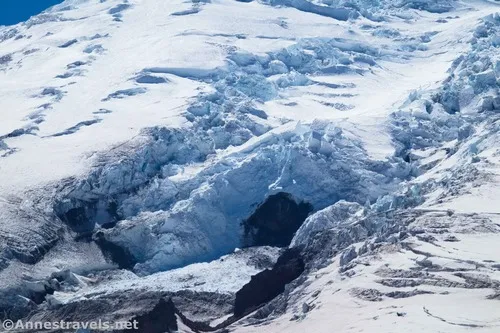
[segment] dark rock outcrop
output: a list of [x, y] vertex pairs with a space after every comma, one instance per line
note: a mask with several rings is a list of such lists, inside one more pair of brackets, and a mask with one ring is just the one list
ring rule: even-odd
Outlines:
[[104, 255], [119, 266], [119, 268], [126, 269], [132, 269], [137, 262], [136, 258], [125, 248], [118, 245], [107, 240], [102, 232], [100, 230], [94, 234], [93, 239], [99, 247]]
[[66, 212], [58, 216], [64, 222], [75, 232], [80, 233], [91, 232], [95, 226], [95, 222], [90, 219], [89, 216], [90, 215], [89, 211], [94, 205], [89, 205], [87, 206], [77, 207], [70, 209]]
[[[140, 290], [129, 290], [125, 292], [121, 291], [112, 293], [107, 293], [90, 298], [82, 298], [69, 303], [52, 305], [45, 302], [37, 306], [32, 301], [31, 313], [23, 315], [23, 320], [34, 322], [43, 321], [58, 322], [62, 320], [68, 322], [88, 322], [92, 321], [129, 322], [133, 328], [122, 332], [114, 330], [115, 333], [135, 332], [146, 333], [153, 333], [176, 332], [179, 317], [184, 324], [194, 331], [213, 331], [224, 325], [234, 322], [235, 318], [214, 328], [206, 323], [231, 313], [233, 302], [231, 295], [205, 292], [195, 292], [186, 290], [175, 292], [171, 292]], [[24, 333], [34, 333], [38, 331], [28, 331]]]
[[177, 310], [171, 298], [167, 300], [161, 298], [156, 306], [151, 311], [139, 316], [132, 318], [131, 322], [137, 324], [137, 329], [133, 329], [132, 332], [145, 333], [176, 332], [178, 329], [176, 314]]
[[289, 283], [301, 275], [305, 267], [303, 260], [298, 249], [289, 249], [282, 254], [275, 265], [271, 270], [267, 269], [251, 277], [251, 281], [244, 286], [236, 293], [236, 297], [234, 311], [234, 317], [240, 317], [254, 310], [261, 305], [272, 300], [285, 290], [285, 285]]
[[269, 196], [255, 211], [247, 220], [243, 222], [244, 226], [247, 246], [260, 246], [264, 245], [284, 247], [289, 245], [295, 233], [305, 220], [313, 208], [309, 203], [301, 202], [297, 203], [291, 195], [287, 193], [282, 192]]
[[[133, 325], [133, 329], [126, 332], [154, 333], [175, 332], [178, 328], [179, 320], [194, 332], [209, 332], [218, 331], [225, 328], [276, 297], [285, 290], [286, 285], [301, 275], [304, 270], [304, 262], [298, 249], [288, 249], [283, 252], [272, 269], [267, 269], [252, 277], [251, 281], [236, 293], [236, 301], [231, 295], [225, 294], [197, 292], [186, 290], [176, 292], [158, 291], [140, 289], [98, 294], [88, 298], [77, 299], [68, 303], [51, 302], [52, 298], [46, 298], [47, 294], [52, 294], [54, 290], [59, 290], [61, 284], [76, 285], [81, 282], [69, 271], [63, 271], [53, 274], [49, 280], [30, 284], [32, 290], [38, 293], [32, 295], [33, 300], [25, 299], [30, 305], [22, 305], [23, 309], [30, 309], [30, 313], [23, 312], [15, 315], [16, 319], [21, 317], [26, 321], [34, 322], [43, 321], [58, 322], [62, 320], [68, 322], [87, 322], [91, 321], [128, 322]], [[233, 315], [214, 327], [209, 325], [212, 320], [229, 315], [233, 311]], [[12, 313], [6, 317], [12, 319]], [[114, 333], [125, 333], [115, 330]], [[37, 331], [29, 331], [25, 333], [33, 333]]]

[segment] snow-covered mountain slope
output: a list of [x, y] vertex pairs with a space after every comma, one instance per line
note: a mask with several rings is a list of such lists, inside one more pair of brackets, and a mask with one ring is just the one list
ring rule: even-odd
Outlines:
[[[144, 289], [156, 297], [168, 291], [182, 313], [215, 326], [229, 317], [235, 294], [254, 274], [275, 264], [287, 221], [299, 222], [290, 246], [299, 249], [306, 268], [300, 277], [285, 288], [285, 292], [242, 320], [236, 315], [225, 322], [231, 331], [290, 331], [391, 332], [403, 326], [407, 332], [456, 332], [464, 329], [491, 332], [500, 330], [498, 297], [499, 287], [499, 140], [500, 19], [497, 1], [367, 0], [337, 1], [275, 0], [252, 1], [68, 0], [19, 25], [0, 29], [0, 308], [10, 317], [41, 316], [58, 320], [66, 307], [111, 300], [128, 291], [131, 305]], [[223, 306], [196, 313], [196, 298], [183, 292], [213, 293]], [[463, 302], [474, 306], [470, 312], [456, 307]], [[270, 245], [238, 251], [234, 249], [254, 245]], [[112, 302], [106, 312], [120, 305]]]

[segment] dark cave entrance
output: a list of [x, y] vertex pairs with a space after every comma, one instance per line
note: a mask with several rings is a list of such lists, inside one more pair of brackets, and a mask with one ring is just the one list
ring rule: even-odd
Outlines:
[[296, 200], [290, 193], [281, 192], [268, 196], [264, 202], [260, 204], [252, 215], [243, 222], [244, 232], [243, 246], [268, 246], [287, 247], [290, 243], [295, 234], [307, 217], [313, 210], [313, 206], [305, 202]]

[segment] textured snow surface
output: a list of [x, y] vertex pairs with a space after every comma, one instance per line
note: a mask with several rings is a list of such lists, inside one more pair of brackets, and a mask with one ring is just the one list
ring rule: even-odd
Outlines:
[[[0, 29], [0, 285], [0, 307], [25, 302], [26, 291], [55, 272], [70, 270], [80, 282], [51, 296], [51, 302], [69, 302], [102, 293], [144, 288], [173, 291], [183, 290], [234, 293], [254, 274], [271, 265], [279, 250], [263, 248], [232, 252], [243, 244], [242, 222], [270, 195], [283, 191], [312, 205], [314, 210], [295, 235], [291, 245], [311, 249], [305, 282], [262, 310], [270, 320], [265, 331], [392, 332], [405, 325], [407, 332], [458, 332], [467, 330], [500, 331], [498, 295], [498, 272], [499, 156], [500, 15], [497, 1], [380, 0], [258, 0], [166, 1], [154, 0], [68, 0], [21, 24]], [[414, 292], [415, 281], [406, 286], [383, 283], [381, 270], [418, 271], [420, 284], [430, 271], [446, 281]], [[106, 241], [125, 250], [136, 262], [130, 271], [116, 269], [89, 236], [97, 230]], [[88, 274], [102, 274], [104, 282], [88, 283]], [[234, 325], [237, 331], [259, 331], [263, 327]], [[470, 303], [468, 316], [456, 306]], [[478, 279], [484, 282], [481, 288], [469, 286]], [[384, 278], [397, 279], [392, 271]]]
[[188, 289], [197, 292], [234, 293], [240, 289], [242, 285], [248, 282], [251, 276], [264, 269], [272, 267], [280, 253], [280, 248], [260, 247], [240, 250], [211, 262], [193, 264], [182, 268], [150, 275], [141, 279], [129, 271], [114, 272], [113, 279], [109, 279], [107, 275], [102, 276], [98, 274], [92, 278], [96, 282], [90, 286], [83, 284], [76, 293], [72, 288], [54, 293], [54, 298], [63, 302], [74, 302], [80, 299], [90, 298], [94, 295], [110, 294], [141, 289], [175, 292]]

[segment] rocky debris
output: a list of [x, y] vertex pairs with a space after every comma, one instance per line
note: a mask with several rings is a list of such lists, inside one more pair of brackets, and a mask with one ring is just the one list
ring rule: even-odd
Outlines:
[[[57, 271], [47, 277], [37, 279], [26, 276], [22, 284], [11, 288], [4, 288], [0, 294], [0, 314], [14, 320], [25, 317], [31, 312], [49, 311], [67, 306], [64, 304], [77, 302], [83, 298], [93, 299], [97, 296], [106, 298], [109, 290], [112, 298], [120, 292], [135, 294], [140, 297], [140, 292], [146, 290], [150, 293], [156, 292], [159, 296], [162, 292], [172, 297], [179, 309], [188, 316], [190, 320], [198, 322], [209, 322], [233, 312], [234, 302], [234, 293], [249, 280], [251, 275], [263, 269], [272, 268], [283, 250], [278, 248], [266, 247], [255, 247], [238, 250], [231, 254], [209, 263], [203, 263], [195, 267], [160, 273], [150, 279], [138, 276], [127, 270], [113, 269], [107, 264], [104, 270], [78, 274], [70, 270]], [[207, 280], [206, 273], [211, 270], [217, 270], [216, 277]], [[233, 272], [226, 274], [226, 270], [234, 270], [240, 268], [243, 272]], [[94, 246], [94, 252], [99, 252], [98, 248]], [[142, 279], [151, 281], [151, 285]], [[196, 292], [201, 290], [207, 290], [207, 292]]]
[[34, 279], [26, 276], [22, 282], [18, 285], [2, 291], [0, 298], [2, 301], [0, 304], [0, 320], [7, 319], [17, 320], [26, 316], [31, 312], [34, 312], [38, 307], [48, 305], [50, 307], [57, 302], [52, 297], [55, 291], [72, 291], [77, 286], [82, 286], [86, 284], [85, 278], [77, 276], [69, 271], [54, 272], [49, 278], [40, 280]]
[[441, 266], [434, 264], [431, 260], [426, 258], [427, 259], [420, 260], [416, 260], [416, 264], [419, 266], [424, 268], [428, 270], [426, 271], [432, 270], [430, 271], [444, 270]]
[[385, 296], [392, 298], [398, 299], [401, 298], [407, 298], [419, 295], [426, 294], [434, 294], [433, 292], [424, 290], [415, 289], [411, 291], [393, 291], [386, 293], [385, 292]]
[[158, 300], [165, 295], [151, 292], [132, 292], [124, 293], [102, 295], [92, 298], [88, 298], [69, 303], [62, 304], [55, 308], [50, 308], [45, 304], [43, 304], [25, 320], [34, 322], [39, 321], [50, 321], [57, 322], [61, 320], [68, 321], [91, 321], [100, 320], [113, 322], [116, 321], [128, 321], [134, 318], [141, 317], [153, 309], [158, 304]]
[[465, 283], [467, 288], [473, 289], [479, 288], [483, 288], [500, 289], [500, 281], [492, 279], [487, 275], [483, 274], [464, 272], [459, 272], [454, 274], [456, 276], [462, 278], [466, 281]]
[[290, 193], [281, 192], [269, 196], [262, 204], [258, 206], [254, 213], [243, 223], [245, 231], [246, 244], [256, 246], [266, 245], [273, 246], [288, 246], [296, 232], [305, 220], [313, 208], [310, 204], [303, 202], [297, 202]]
[[[405, 279], [396, 278], [392, 279], [383, 279], [374, 281], [388, 287], [398, 288], [413, 287], [424, 285], [429, 285], [438, 287], [457, 288], [469, 288], [469, 286], [463, 283], [453, 281], [442, 278], [424, 279]], [[478, 286], [477, 288], [482, 288]]]
[[176, 306], [177, 309], [194, 321], [206, 323], [218, 318], [231, 314], [234, 307], [234, 294], [206, 292], [198, 292], [187, 290], [183, 290], [172, 294], [171, 297]]
[[[138, 329], [134, 332], [153, 333], [175, 332], [177, 325], [176, 315], [183, 319], [185, 324], [198, 330], [210, 331], [215, 330], [205, 323], [224, 316], [232, 310], [232, 296], [213, 293], [198, 293], [187, 291], [181, 291], [173, 293], [147, 291], [143, 290], [131, 290], [127, 292], [107, 293], [89, 298], [80, 299], [70, 303], [61, 304], [51, 307], [46, 303], [39, 306], [22, 320], [34, 322], [39, 321], [59, 322], [60, 320], [85, 322], [102, 320], [112, 322], [133, 322], [135, 319], [138, 323]], [[197, 318], [192, 320], [187, 318]]]
[[19, 294], [12, 296], [12, 293], [17, 291], [8, 292], [12, 290], [8, 290], [3, 292], [7, 295], [2, 295], [2, 303], [0, 307], [0, 320], [3, 321], [6, 319], [17, 320], [25, 317], [29, 315], [32, 311], [36, 310], [38, 305], [30, 299]]
[[301, 275], [304, 270], [304, 263], [299, 250], [295, 249], [289, 249], [282, 254], [275, 265], [271, 270], [265, 270], [252, 277], [250, 282], [241, 288], [236, 294], [234, 313], [235, 316], [241, 316], [254, 310], [263, 304], [270, 301], [285, 290], [285, 285], [291, 282]]
[[[177, 317], [181, 318], [184, 324], [196, 332], [200, 331], [209, 331], [214, 330], [206, 324], [189, 320], [175, 305], [171, 297], [151, 294], [147, 294], [143, 295], [137, 294], [138, 298], [128, 300], [124, 297], [116, 305], [122, 304], [123, 308], [115, 308], [112, 314], [110, 309], [105, 306], [110, 304], [104, 301], [97, 302], [93, 302], [89, 300], [70, 305], [60, 305], [58, 311], [60, 320], [67, 321], [93, 321], [128, 322], [132, 328], [125, 331], [115, 329], [111, 330], [107, 328], [95, 329], [91, 332], [108, 332], [123, 333], [127, 332], [148, 333], [173, 333], [178, 331], [178, 321]], [[24, 320], [27, 322], [50, 321], [54, 317], [47, 313], [38, 313]], [[37, 333], [37, 330], [31, 330], [27, 329], [22, 331], [24, 333]], [[87, 311], [84, 313], [76, 313], [81, 310]], [[137, 315], [132, 315], [135, 313], [140, 313]]]
[[[360, 260], [385, 249], [389, 246], [392, 251], [401, 251], [408, 250], [419, 256], [424, 256], [423, 260], [415, 260], [416, 266], [409, 269], [394, 269], [387, 266], [383, 266], [376, 270], [375, 274], [383, 278], [376, 281], [384, 286], [397, 289], [385, 293], [374, 289], [354, 289], [350, 291], [357, 297], [371, 301], [379, 301], [385, 297], [392, 298], [406, 298], [434, 292], [416, 288], [421, 285], [426, 285], [444, 288], [481, 288], [487, 286], [495, 289], [495, 284], [489, 284], [482, 281], [470, 281], [463, 283], [447, 279], [433, 272], [456, 272], [459, 268], [448, 268], [435, 264], [432, 260], [433, 254], [418, 249], [419, 236], [435, 234], [437, 229], [439, 234], [447, 234], [450, 230], [464, 232], [468, 230], [477, 230], [483, 232], [498, 232], [488, 215], [475, 215], [456, 213], [451, 215], [446, 212], [415, 209], [398, 209], [398, 210], [375, 213], [371, 212], [361, 215], [347, 225], [332, 227], [309, 236], [304, 244], [296, 247], [301, 250], [305, 265], [304, 277], [330, 264], [339, 253], [347, 257], [353, 244], [363, 242], [356, 252]], [[257, 324], [282, 314], [301, 297], [301, 286], [306, 280], [299, 278], [287, 286], [283, 293], [259, 309], [245, 320], [249, 323]], [[353, 268], [360, 264], [357, 259], [339, 268], [339, 273], [345, 276], [351, 276], [355, 274]], [[416, 289], [408, 291], [398, 289], [408, 287]], [[470, 263], [464, 262], [464, 269], [468, 269]], [[302, 318], [303, 314], [294, 317], [296, 321]], [[434, 223], [442, 226], [436, 229]], [[307, 219], [314, 219], [314, 214]]]
[[131, 330], [134, 332], [143, 333], [168, 333], [177, 332], [178, 328], [176, 314], [177, 310], [171, 298], [167, 300], [161, 298], [156, 306], [151, 311], [139, 316], [133, 317], [130, 322], [138, 321], [137, 322], [138, 329]]
[[[252, 251], [250, 256], [248, 258], [246, 264], [257, 268], [262, 270], [267, 269], [271, 269], [274, 265], [278, 257], [286, 250], [281, 248], [263, 247], [259, 248], [270, 249], [272, 250], [272, 255], [266, 251]], [[247, 250], [258, 249], [257, 248], [251, 248], [245, 249], [242, 251], [249, 251]], [[234, 255], [238, 256], [240, 250]]]
[[73, 291], [83, 287], [91, 285], [97, 282], [90, 278], [79, 275], [74, 273], [68, 269], [66, 270], [60, 271], [52, 273], [50, 277], [45, 281], [56, 291]]
[[353, 296], [366, 301], [375, 302], [382, 301], [383, 299], [383, 293], [375, 289], [357, 288], [352, 288], [349, 293]]
[[[429, 189], [443, 187], [447, 190], [439, 200], [462, 193], [461, 185], [480, 178], [479, 169], [467, 164], [450, 178], [410, 188], [409, 194], [383, 196], [370, 208], [371, 200], [388, 191], [383, 185], [396, 178], [404, 179], [434, 166], [432, 162], [419, 169], [413, 161], [419, 148], [431, 148], [457, 140], [461, 143], [475, 132], [469, 123], [457, 114], [474, 100], [459, 100], [470, 90], [478, 97], [479, 111], [485, 114], [498, 108], [498, 96], [479, 96], [498, 85], [497, 72], [492, 70], [496, 63], [487, 59], [483, 63], [472, 54], [457, 60], [443, 89], [425, 100], [415, 93], [411, 115], [400, 113], [394, 115], [394, 138], [402, 145], [394, 159], [386, 164], [364, 158], [362, 145], [338, 135], [338, 140], [325, 140], [330, 135], [337, 137], [338, 129], [308, 132], [308, 151], [290, 144], [283, 150], [270, 146], [257, 151], [252, 163], [234, 163], [252, 167], [231, 169], [229, 161], [203, 171], [209, 177], [189, 180], [189, 184], [173, 183], [169, 178], [176, 167], [204, 161], [206, 156], [230, 144], [237, 146], [269, 130], [251, 131], [241, 124], [218, 118], [213, 123], [225, 123], [221, 139], [196, 140], [201, 133], [218, 126], [208, 124], [189, 138], [180, 138], [182, 133], [162, 133], [162, 129], [152, 130], [154, 141], [131, 158], [119, 157], [114, 164], [99, 162], [103, 165], [61, 197], [59, 216], [76, 232], [93, 230], [96, 224], [93, 206], [98, 207], [110, 197], [121, 199], [116, 209], [126, 221], [113, 231], [94, 234], [94, 240], [109, 257], [121, 267], [131, 269], [140, 259], [146, 261], [158, 254], [153, 265], [142, 271], [148, 273], [193, 262], [208, 252], [214, 256], [238, 246], [231, 241], [239, 230], [226, 221], [239, 221], [250, 214], [246, 209], [266, 196], [276, 176], [289, 172], [278, 187], [287, 191], [302, 187], [293, 194], [306, 199], [321, 208], [343, 198], [358, 202], [337, 204], [346, 216], [338, 219], [334, 208], [323, 210], [324, 215], [311, 218], [311, 228], [302, 229], [305, 241], [297, 242], [302, 247], [292, 258], [284, 259], [290, 252], [285, 252], [274, 268], [257, 274], [237, 295], [233, 320], [284, 292], [256, 316], [262, 316], [269, 309], [286, 307], [290, 289], [298, 284], [297, 279], [286, 287], [287, 280], [292, 280], [306, 269], [311, 272], [329, 263], [332, 258], [344, 250], [339, 261], [346, 269], [357, 255], [369, 254], [389, 244], [398, 249], [408, 249], [419, 256], [429, 254], [400, 242], [415, 234], [422, 241], [437, 242], [433, 234], [445, 235], [444, 241], [457, 241], [447, 233], [499, 229], [487, 221], [480, 226], [474, 217], [445, 212], [430, 214], [409, 210], [421, 202]], [[67, 309], [59, 315], [94, 311], [93, 315], [110, 316], [124, 309], [145, 323], [153, 330], [172, 330], [176, 312], [188, 326], [201, 331], [215, 329], [200, 321], [192, 321], [202, 303], [206, 305], [204, 317], [212, 317], [213, 303], [226, 311], [232, 300], [225, 299], [217, 305], [212, 294], [203, 299], [182, 295], [178, 311], [173, 302], [155, 293], [147, 303], [136, 289], [132, 298], [119, 299], [117, 294], [69, 304], [58, 303], [49, 296], [63, 284], [78, 286], [81, 282], [75, 274], [56, 274], [48, 281], [28, 281], [30, 294], [23, 300], [26, 308], [34, 306], [37, 311]], [[245, 222], [250, 244], [271, 244], [286, 246], [297, 229], [312, 209], [308, 204], [295, 202], [291, 194], [283, 192], [269, 196]], [[440, 286], [472, 288], [499, 288], [496, 281], [470, 273], [456, 273], [465, 283], [450, 281], [422, 271], [444, 271], [442, 267], [425, 258], [416, 262], [415, 271], [391, 270], [378, 273], [383, 278], [379, 283], [397, 288], [425, 284]], [[1, 245], [0, 269], [5, 269], [7, 259], [16, 258], [23, 263], [34, 264], [48, 251], [43, 240], [24, 245], [21, 239], [12, 241], [11, 233], [2, 229], [1, 238], [7, 238], [6, 247]], [[239, 86], [228, 84], [230, 77], [219, 83], [218, 94], [229, 91], [229, 95], [248, 92], [250, 97], [274, 98], [278, 91], [262, 78], [253, 79], [245, 74]], [[333, 62], [310, 56], [324, 46], [311, 39], [291, 48], [281, 51], [288, 58], [329, 65]], [[493, 56], [498, 42], [495, 38], [497, 15], [488, 19], [476, 30], [473, 45], [487, 48]], [[396, 291], [384, 294], [374, 289], [355, 290], [359, 297], [374, 301], [383, 296], [398, 298], [416, 295], [425, 291]], [[295, 74], [284, 77], [278, 85], [310, 85], [307, 77]], [[355, 47], [364, 55], [364, 62], [373, 63], [378, 50], [356, 43]], [[259, 179], [261, 172], [267, 174], [256, 188], [232, 189], [232, 183], [242, 187], [246, 178]], [[329, 6], [303, 6], [304, 1], [295, 1], [300, 10], [334, 13]], [[118, 90], [109, 96], [121, 98], [145, 92], [140, 90]], [[234, 52], [230, 59], [240, 67], [251, 55]], [[324, 179], [342, 179], [321, 184], [325, 191], [309, 186], [316, 183], [317, 173]], [[52, 89], [43, 91], [42, 95], [62, 99], [63, 92]], [[101, 224], [114, 228], [115, 214], [107, 214]], [[419, 1], [409, 1], [408, 7], [420, 6], [438, 12], [446, 9], [418, 5]], [[476, 148], [469, 158], [479, 164], [485, 158], [476, 156], [480, 151]], [[308, 62], [295, 67], [302, 73], [311, 73]], [[287, 70], [291, 64], [274, 61], [273, 67]], [[268, 116], [256, 110], [241, 110], [242, 114], [261, 114], [261, 120]], [[159, 322], [158, 311], [169, 313], [167, 322]], [[49, 233], [47, 246], [53, 247], [58, 238]], [[374, 196], [363, 210], [358, 203], [366, 200], [367, 194]], [[248, 72], [260, 66], [250, 58]], [[458, 145], [445, 151], [448, 155], [458, 153]], [[327, 43], [335, 50], [340, 40], [333, 39]], [[202, 114], [205, 109], [192, 107], [187, 111]], [[268, 264], [266, 258], [255, 261], [261, 268]], [[243, 204], [238, 192], [252, 198]], [[191, 230], [192, 239], [184, 239], [185, 229]], [[365, 241], [357, 252], [352, 244]], [[309, 312], [310, 306], [303, 302], [302, 312]], [[344, 68], [335, 66], [322, 69], [334, 71]], [[127, 238], [132, 235], [145, 235], [150, 238]], [[288, 4], [294, 1], [274, 1], [274, 4]], [[234, 212], [235, 202], [239, 203], [241, 211]], [[323, 219], [328, 220], [329, 224], [313, 223]], [[231, 172], [244, 176], [226, 177]], [[226, 135], [235, 138], [235, 142], [226, 140]], [[31, 229], [27, 235], [36, 234], [38, 230]], [[195, 127], [203, 123], [191, 120]], [[329, 47], [324, 54], [334, 54]], [[298, 183], [295, 187], [297, 175], [302, 176]], [[388, 167], [393, 162], [401, 167]], [[204, 183], [210, 177], [216, 181]], [[177, 231], [171, 226], [183, 226]], [[184, 310], [194, 317], [184, 316]], [[215, 113], [225, 114], [214, 107]], [[211, 230], [225, 230], [219, 234]], [[358, 167], [362, 172], [351, 172]], [[210, 235], [204, 240], [204, 231]]]
[[398, 290], [385, 293], [373, 288], [368, 289], [364, 288], [352, 288], [349, 293], [353, 296], [366, 301], [375, 302], [382, 301], [384, 296], [395, 299], [414, 297], [415, 296], [425, 294], [435, 294], [430, 291], [416, 289], [409, 291], [400, 291]]
[[112, 262], [117, 263], [119, 268], [126, 269], [132, 269], [135, 265], [137, 263], [137, 259], [133, 256], [127, 248], [123, 247], [112, 242], [106, 239], [102, 231], [98, 231], [93, 235], [93, 239], [99, 247], [105, 256], [109, 258]]
[[[152, 310], [142, 315], [134, 317], [131, 321], [137, 320], [139, 328], [136, 332], [152, 333], [175, 332], [178, 328], [176, 317], [177, 315], [183, 323], [195, 332], [210, 332], [214, 331], [223, 332], [225, 328], [256, 309], [262, 304], [271, 300], [285, 290], [285, 285], [293, 280], [303, 272], [304, 266], [298, 250], [294, 249], [287, 249], [279, 258], [277, 262], [271, 270], [268, 269], [252, 277], [251, 281], [240, 289], [236, 294], [236, 299], [234, 305], [233, 315], [229, 317], [221, 323], [215, 326], [209, 325], [206, 320], [192, 320], [196, 313], [193, 309], [198, 306], [199, 297], [194, 304], [192, 296], [186, 300], [181, 298], [177, 295], [167, 300], [163, 297]], [[304, 315], [314, 308], [314, 304], [302, 303], [302, 311]], [[177, 299], [175, 303], [179, 302], [182, 306], [177, 308], [172, 299]], [[220, 303], [217, 307], [217, 309], [221, 309]], [[184, 314], [190, 313], [189, 317]], [[209, 298], [206, 303], [210, 302]]]
[[[54, 273], [47, 280], [30, 282], [29, 287], [37, 295], [32, 297], [36, 301], [25, 300], [32, 303], [31, 308], [23, 303], [23, 310], [30, 309], [31, 313], [24, 312], [14, 317], [7, 316], [11, 319], [21, 319], [34, 322], [39, 320], [50, 321], [121, 321], [138, 322], [138, 329], [133, 331], [152, 333], [174, 332], [177, 327], [177, 316], [183, 323], [194, 331], [205, 332], [223, 329], [284, 291], [286, 284], [292, 281], [304, 271], [304, 264], [298, 249], [290, 249], [283, 252], [272, 269], [267, 269], [251, 278], [252, 280], [234, 295], [184, 290], [174, 292], [149, 290], [142, 288], [91, 293], [67, 302], [62, 302], [51, 295], [56, 291], [72, 292], [84, 286], [100, 283], [97, 281], [103, 277], [84, 277], [67, 270]], [[226, 320], [214, 327], [209, 324], [213, 320], [229, 316]], [[257, 255], [259, 251], [254, 255], [249, 255], [250, 261], [260, 260]]]
[[375, 274], [380, 277], [395, 278], [416, 279], [421, 278], [425, 278], [434, 277], [425, 272], [416, 270], [412, 270], [394, 269], [387, 267], [381, 267], [375, 271]]

